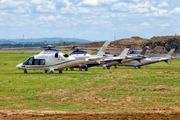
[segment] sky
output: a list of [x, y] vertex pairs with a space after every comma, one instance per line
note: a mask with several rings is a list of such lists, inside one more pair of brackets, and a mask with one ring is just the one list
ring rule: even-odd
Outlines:
[[75, 38], [85, 39], [93, 41], [96, 40], [109, 40], [111, 41], [124, 38], [129, 38], [133, 36], [137, 36], [150, 39], [151, 37], [156, 36], [176, 35], [180, 34], [180, 0], [0, 0], [0, 39], [4, 38], [7, 39], [23, 38], [23, 33], [25, 39], [32, 38], [52, 37]]

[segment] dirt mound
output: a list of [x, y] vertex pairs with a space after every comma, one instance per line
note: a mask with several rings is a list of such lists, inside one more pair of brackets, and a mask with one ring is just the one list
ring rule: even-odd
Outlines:
[[155, 54], [161, 53], [162, 54], [168, 53], [167, 49], [165, 47], [161, 46], [156, 46], [153, 50], [152, 52]]
[[115, 48], [118, 48], [122, 50], [123, 49], [128, 45], [131, 45], [131, 48], [136, 49], [134, 48], [139, 48], [141, 44], [146, 42], [149, 40], [147, 39], [136, 36], [134, 36], [130, 38], [126, 38], [118, 40], [111, 42], [112, 43], [108, 46]]
[[[116, 48], [120, 50], [123, 50], [127, 45], [131, 45], [132, 48], [134, 48], [138, 47], [143, 43], [148, 41], [148, 39], [143, 38], [136, 36], [134, 36], [130, 38], [119, 39], [121, 40], [116, 40], [110, 43], [111, 44], [107, 47], [110, 48]], [[101, 42], [94, 42], [85, 44], [81, 44], [87, 48], [88, 47], [99, 48], [103, 46], [101, 45], [103, 45], [105, 41]]]
[[83, 44], [82, 45], [82, 46], [89, 47], [99, 48], [103, 46], [102, 45], [106, 42], [104, 41], [100, 42], [94, 42]]
[[[134, 37], [121, 39], [113, 41], [112, 41], [108, 47], [110, 51], [116, 51], [120, 50], [120, 51], [124, 49], [127, 45], [131, 45], [131, 48], [136, 50], [137, 49], [142, 49], [146, 46], [149, 46], [149, 49], [147, 50], [151, 50], [154, 52], [152, 53], [161, 54], [167, 54], [168, 51], [170, 51], [170, 49], [175, 48], [175, 53], [180, 53], [180, 36], [163, 36], [153, 37], [150, 39], [143, 38], [136, 36], [132, 36]], [[85, 44], [81, 44], [80, 47], [87, 49], [88, 48], [101, 48], [105, 41], [101, 42], [94, 42]]]
[[158, 49], [155, 47], [160, 46], [162, 46], [158, 48], [164, 47], [166, 49], [163, 51], [170, 51], [170, 49], [175, 48], [175, 52], [174, 50], [175, 53], [180, 53], [180, 36], [163, 36], [159, 37], [160, 36], [156, 37], [153, 37], [147, 42], [141, 44], [141, 47], [148, 46], [149, 46], [149, 49], [152, 50], [156, 48], [156, 50]]

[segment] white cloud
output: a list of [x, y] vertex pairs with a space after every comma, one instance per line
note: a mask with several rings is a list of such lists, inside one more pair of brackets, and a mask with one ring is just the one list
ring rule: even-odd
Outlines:
[[61, 12], [64, 13], [77, 13], [77, 9], [73, 3], [68, 1], [69, 0], [65, 0], [63, 1], [66, 5], [66, 7], [61, 8]]
[[26, 13], [26, 10], [24, 8], [20, 7], [16, 8], [18, 9], [13, 10], [14, 13]]
[[[16, 33], [22, 33], [26, 30], [29, 37], [33, 37], [54, 36], [52, 35], [59, 36], [67, 37], [75, 36], [79, 33], [83, 33], [78, 38], [84, 37], [85, 31], [92, 27], [97, 27], [96, 31], [95, 31], [92, 30], [92, 34], [87, 38], [98, 39], [107, 38], [107, 35], [102, 33], [109, 33], [109, 36], [113, 36], [120, 32], [124, 33], [122, 37], [126, 36], [127, 34], [131, 36], [131, 35], [135, 33], [145, 35], [146, 33], [159, 34], [159, 33], [150, 30], [154, 29], [158, 30], [161, 29], [165, 35], [168, 31], [164, 29], [168, 27], [169, 29], [173, 28], [172, 32], [175, 30], [174, 26], [179, 22], [177, 18], [180, 13], [180, 7], [173, 2], [170, 4], [164, 4], [167, 2], [158, 2], [147, 0], [0, 0], [0, 21], [1, 31], [0, 35], [3, 37], [10, 37], [7, 35], [8, 31], [3, 31], [4, 29], [8, 30], [10, 28], [18, 28]], [[94, 36], [97, 30], [99, 32], [99, 36]], [[141, 31], [147, 27], [148, 32], [146, 31], [143, 32]], [[43, 33], [47, 30], [52, 32]], [[29, 31], [35, 31], [33, 34]], [[72, 36], [72, 30], [74, 31]], [[172, 23], [172, 27], [169, 27], [171, 25]], [[70, 13], [72, 14], [65, 14]]]
[[[57, 16], [49, 15], [42, 15], [36, 19], [39, 21], [44, 21], [44, 22], [47, 21], [54, 21], [61, 20], [61, 21], [66, 19], [66, 17], [64, 17], [61, 15], [55, 15]], [[41, 23], [42, 22], [40, 22], [40, 23]]]
[[94, 6], [99, 5], [98, 2], [98, 0], [85, 0], [81, 2], [77, 5], [79, 6], [83, 5], [87, 5]]
[[111, 17], [108, 15], [101, 15], [101, 18], [106, 19]]
[[149, 27], [151, 25], [147, 22], [145, 22], [139, 25], [142, 26]]
[[112, 13], [109, 15], [113, 18], [122, 18], [127, 17], [127, 14], [123, 13]]
[[127, 11], [131, 12], [132, 13], [137, 13], [135, 12], [140, 13], [144, 13], [149, 12], [149, 7], [150, 9], [151, 5], [149, 2], [141, 3], [134, 4], [130, 3], [120, 2], [121, 3], [114, 4], [111, 8], [112, 10]]
[[119, 0], [85, 0], [81, 2], [77, 5], [80, 6], [85, 5], [94, 6], [104, 4], [113, 3], [111, 2], [116, 2]]
[[158, 7], [165, 7], [169, 6], [169, 4], [165, 2], [163, 2], [159, 4]]
[[159, 24], [159, 26], [164, 27], [169, 27], [170, 26], [169, 23], [165, 23], [163, 24]]
[[158, 11], [159, 9], [155, 7], [152, 6], [150, 7], [151, 11]]
[[106, 3], [107, 4], [113, 2], [117, 2], [119, 0], [99, 0], [98, 2], [103, 4]]
[[174, 10], [170, 11], [170, 13], [180, 14], [180, 8], [176, 7]]
[[[1, 11], [0, 10], [0, 15], [3, 16], [7, 16], [9, 14], [7, 12]], [[1, 19], [2, 19], [2, 18], [1, 17]]]
[[1, 1], [0, 2], [0, 8], [1, 12], [12, 14], [21, 13], [19, 14], [24, 13], [29, 13], [31, 11], [30, 8], [30, 4], [26, 1], [19, 1], [7, 0], [3, 0]]
[[89, 9], [81, 7], [78, 7], [78, 11], [76, 12], [81, 13], [91, 13], [91, 11]]
[[48, 16], [41, 16], [37, 19], [39, 20], [42, 21], [56, 21], [56, 17], [55, 17], [51, 15], [46, 15]]
[[46, 4], [42, 5], [39, 5], [35, 6], [36, 11], [41, 12], [52, 12], [56, 11], [56, 8], [54, 3], [47, 1]]
[[56, 18], [58, 19], [62, 19], [60, 20], [65, 19], [67, 18], [65, 17], [64, 17], [61, 15], [57, 15]]
[[137, 2], [142, 1], [140, 0], [131, 0]]
[[7, 0], [4, 0], [0, 1], [0, 9], [12, 8], [16, 8], [18, 6], [23, 4], [24, 2], [19, 1]]
[[35, 4], [46, 4], [46, 0], [31, 0], [30, 3]]
[[146, 13], [145, 16], [150, 17], [163, 17], [170, 16], [170, 15], [168, 10], [159, 10], [156, 12], [150, 13]]
[[139, 29], [139, 27], [135, 25], [131, 24], [126, 24], [122, 26], [121, 29], [124, 30], [130, 31], [133, 32], [137, 32]]

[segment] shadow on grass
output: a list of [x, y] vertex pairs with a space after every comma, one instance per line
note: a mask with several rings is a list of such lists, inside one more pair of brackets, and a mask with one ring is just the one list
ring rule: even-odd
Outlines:
[[80, 72], [74, 72], [68, 73], [70, 72], [65, 72], [61, 73], [55, 72], [51, 74], [52, 73], [45, 73], [41, 72], [43, 73], [39, 72], [34, 72], [22, 73], [24, 72], [20, 73], [11, 73], [13, 72], [7, 73], [3, 73], [6, 74], [8, 75], [9, 74], [12, 75], [12, 74], [16, 75], [14, 74], [18, 75], [16, 74], [21, 75], [34, 75], [32, 74], [37, 75], [55, 75], [60, 74], [58, 75], [68, 74], [66, 75], [71, 74], [92, 74], [92, 72], [84, 72], [78, 71]]

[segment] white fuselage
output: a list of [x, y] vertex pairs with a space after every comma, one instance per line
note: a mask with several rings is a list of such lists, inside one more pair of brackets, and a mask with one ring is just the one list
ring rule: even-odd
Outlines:
[[52, 50], [46, 50], [41, 52], [40, 54], [32, 56], [33, 57], [28, 58], [25, 62], [20, 64], [16, 66], [19, 69], [23, 69], [23, 70], [27, 69], [42, 70], [63, 70], [65, 68], [71, 67], [79, 64], [83, 64], [88, 62], [90, 61], [89, 58], [81, 58], [77, 59], [74, 57], [70, 56], [66, 56], [58, 50], [54, 50], [50, 49]]
[[150, 58], [146, 58], [139, 60], [140, 61], [135, 60], [128, 62], [120, 64], [123, 66], [134, 66], [135, 65], [140, 66], [149, 64], [163, 61], [168, 60], [170, 59], [165, 57], [160, 57], [154, 58], [156, 57], [152, 58], [154, 57]]

